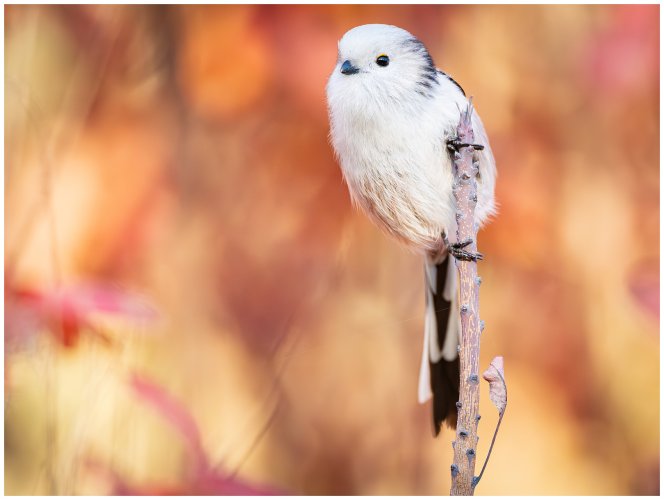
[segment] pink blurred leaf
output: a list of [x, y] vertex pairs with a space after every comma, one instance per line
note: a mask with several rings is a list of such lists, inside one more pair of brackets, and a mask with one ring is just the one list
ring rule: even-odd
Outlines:
[[490, 398], [492, 402], [497, 408], [501, 414], [504, 412], [507, 404], [507, 390], [504, 376], [503, 357], [499, 356], [493, 359], [489, 367], [483, 374], [484, 379], [489, 382], [490, 390]]
[[131, 387], [140, 399], [151, 406], [180, 433], [187, 445], [195, 463], [188, 481], [181, 485], [173, 487], [166, 487], [162, 485], [155, 485], [147, 487], [131, 488], [116, 475], [111, 474], [116, 490], [116, 494], [155, 494], [159, 492], [169, 491], [173, 494], [220, 495], [271, 495], [280, 494], [275, 490], [256, 486], [214, 469], [209, 466], [209, 462], [202, 445], [200, 433], [197, 424], [187, 409], [161, 387], [141, 376], [134, 374], [131, 380]]
[[103, 284], [85, 284], [57, 289], [35, 289], [19, 287], [5, 282], [5, 300], [7, 312], [4, 325], [9, 332], [9, 338], [15, 346], [24, 338], [29, 338], [43, 328], [48, 328], [64, 346], [69, 347], [76, 345], [82, 331], [88, 332], [110, 344], [110, 339], [90, 322], [91, 315], [96, 313], [109, 314], [139, 322], [151, 322], [158, 318], [158, 311], [147, 299], [132, 293]]
[[659, 73], [659, 54], [657, 41], [659, 36], [658, 11], [655, 6], [616, 5], [606, 10], [609, 16], [604, 28], [597, 36], [589, 38], [583, 67], [587, 77], [595, 89], [623, 94], [627, 91], [635, 91], [652, 81]]
[[132, 293], [111, 287], [107, 285], [93, 284], [83, 284], [64, 291], [63, 298], [69, 301], [81, 311], [92, 311], [112, 314], [140, 321], [154, 321], [157, 317], [157, 311], [146, 299]]
[[240, 479], [214, 471], [201, 477], [197, 478], [196, 483], [197, 487], [196, 492], [201, 495], [238, 495], [242, 496], [253, 495], [277, 495], [282, 494], [275, 489], [256, 486]]
[[628, 286], [632, 296], [640, 307], [655, 318], [659, 318], [660, 312], [660, 291], [659, 262], [655, 260], [648, 260], [637, 263], [631, 270], [628, 275]]
[[109, 485], [111, 494], [115, 496], [171, 496], [194, 495], [262, 495], [275, 495], [281, 493], [269, 488], [257, 487], [235, 478], [223, 477], [219, 474], [211, 472], [198, 476], [193, 476], [187, 481], [180, 483], [151, 483], [138, 485], [130, 484], [116, 471], [111, 467], [93, 458], [84, 459], [83, 464], [87, 471], [105, 482]]
[[4, 327], [5, 325], [5, 345], [8, 350], [13, 351], [17, 350], [33, 339], [34, 336], [39, 330], [41, 323], [40, 319], [35, 315], [34, 310], [25, 304], [15, 300], [10, 300], [6, 299], [5, 306]]
[[194, 470], [199, 474], [208, 469], [208, 461], [202, 446], [198, 427], [194, 419], [185, 407], [163, 389], [149, 380], [134, 374], [131, 379], [130, 385], [139, 398], [151, 406], [181, 434], [190, 451], [195, 462]]

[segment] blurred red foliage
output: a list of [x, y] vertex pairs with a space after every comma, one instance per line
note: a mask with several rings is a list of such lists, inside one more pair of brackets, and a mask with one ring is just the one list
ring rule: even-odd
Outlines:
[[156, 308], [145, 298], [102, 283], [88, 283], [56, 289], [38, 289], [14, 285], [6, 271], [5, 280], [5, 340], [10, 350], [28, 342], [30, 338], [40, 332], [50, 333], [66, 348], [76, 347], [82, 333], [88, 333], [108, 344], [111, 338], [99, 328], [91, 318], [96, 313], [108, 314], [143, 324], [153, 323], [159, 317]]

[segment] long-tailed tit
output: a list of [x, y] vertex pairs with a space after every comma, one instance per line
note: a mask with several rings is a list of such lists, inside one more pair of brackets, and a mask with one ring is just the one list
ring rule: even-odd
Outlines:
[[[337, 63], [327, 85], [327, 96], [331, 130], [331, 139], [352, 199], [380, 228], [408, 247], [424, 256], [426, 296], [424, 344], [419, 383], [418, 399], [422, 404], [433, 395], [433, 416], [435, 435], [439, 433], [443, 420], [455, 428], [459, 393], [459, 362], [457, 350], [460, 329], [454, 258], [477, 259], [480, 255], [464, 252], [456, 239], [455, 202], [453, 194], [453, 165], [448, 149], [459, 145], [455, 137], [461, 111], [468, 105], [463, 88], [447, 74], [436, 68], [429, 53], [421, 41], [408, 32], [395, 26], [372, 24], [350, 29], [339, 42]], [[473, 113], [472, 124], [477, 144], [479, 164], [476, 222], [481, 225], [494, 213], [495, 164], [484, 127], [477, 113]]]

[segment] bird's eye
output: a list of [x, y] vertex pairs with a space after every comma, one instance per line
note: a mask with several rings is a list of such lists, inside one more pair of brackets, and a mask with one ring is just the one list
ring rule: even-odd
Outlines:
[[383, 55], [378, 56], [376, 60], [376, 64], [382, 67], [384, 67], [388, 66], [390, 61], [388, 56], [383, 54]]

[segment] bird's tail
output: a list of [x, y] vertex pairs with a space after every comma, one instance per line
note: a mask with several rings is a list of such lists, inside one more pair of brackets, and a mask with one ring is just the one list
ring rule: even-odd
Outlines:
[[425, 277], [426, 299], [424, 343], [420, 375], [418, 400], [423, 403], [433, 396], [433, 419], [435, 436], [439, 434], [443, 420], [447, 422], [452, 428], [456, 428], [457, 414], [456, 402], [459, 398], [460, 370], [457, 346], [459, 342], [460, 324], [456, 286], [457, 276], [453, 258], [448, 255], [442, 261], [437, 263], [427, 256], [425, 264]]

